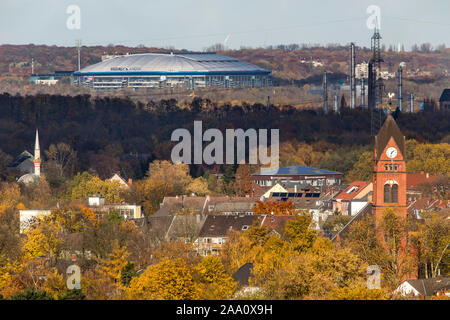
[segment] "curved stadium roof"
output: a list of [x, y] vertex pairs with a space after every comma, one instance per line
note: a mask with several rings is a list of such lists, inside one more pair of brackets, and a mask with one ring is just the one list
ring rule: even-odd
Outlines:
[[342, 173], [334, 171], [303, 166], [292, 166], [288, 167], [280, 168], [276, 170], [268, 170], [262, 171], [259, 173], [253, 174], [256, 175], [328, 175], [332, 174], [341, 175]]
[[268, 75], [270, 71], [264, 69], [245, 62], [242, 62], [234, 58], [212, 53], [180, 53], [176, 54], [172, 53], [168, 54], [162, 53], [147, 53], [141, 54], [124, 55], [112, 58], [84, 68], [73, 74], [78, 75], [144, 75], [160, 75], [193, 74], [264, 74]]

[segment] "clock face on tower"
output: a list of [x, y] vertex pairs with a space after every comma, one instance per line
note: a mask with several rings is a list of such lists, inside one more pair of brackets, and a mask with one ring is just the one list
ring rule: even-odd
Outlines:
[[394, 147], [389, 147], [386, 151], [387, 158], [388, 157], [392, 159], [396, 157], [397, 155], [397, 149]]

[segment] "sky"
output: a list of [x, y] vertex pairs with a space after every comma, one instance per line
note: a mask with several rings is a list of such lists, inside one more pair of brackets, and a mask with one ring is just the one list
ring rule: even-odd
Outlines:
[[[443, 43], [450, 48], [450, 0], [444, 0], [295, 0], [126, 0], [0, 0], [0, 44], [42, 44], [64, 46], [74, 46], [76, 39], [81, 39], [83, 45], [117, 45], [136, 46], [142, 44], [146, 46], [194, 50], [199, 51], [216, 43], [223, 43], [230, 49], [238, 49], [243, 46], [250, 47], [297, 43], [321, 44], [338, 43], [344, 45], [354, 41], [358, 46], [370, 47], [370, 37], [373, 32], [367, 25], [367, 20], [374, 21], [372, 16], [365, 11], [373, 4], [380, 9], [380, 32], [385, 46], [403, 44], [407, 50], [412, 44], [429, 42], [434, 46]], [[74, 11], [66, 12], [71, 4], [79, 8], [79, 15]]]

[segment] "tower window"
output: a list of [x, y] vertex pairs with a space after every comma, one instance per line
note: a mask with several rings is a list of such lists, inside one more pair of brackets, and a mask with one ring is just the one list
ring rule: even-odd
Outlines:
[[392, 186], [388, 184], [385, 184], [384, 187], [384, 203], [398, 203], [398, 186], [397, 184], [393, 184]]
[[398, 203], [398, 186], [399, 185], [396, 184], [392, 185], [391, 192], [391, 197], [392, 203]]
[[389, 184], [385, 184], [384, 187], [384, 203], [390, 203], [391, 201], [391, 186]]

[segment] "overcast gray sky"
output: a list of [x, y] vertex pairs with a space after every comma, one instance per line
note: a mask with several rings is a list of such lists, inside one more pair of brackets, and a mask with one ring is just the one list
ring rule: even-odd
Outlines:
[[[75, 39], [81, 39], [84, 45], [94, 45], [121, 44], [131, 46], [141, 45], [163, 47], [173, 46], [178, 49], [200, 50], [215, 43], [223, 43], [228, 36], [227, 47], [235, 49], [244, 46], [260, 46], [296, 43], [334, 43], [347, 44], [352, 41], [361, 46], [370, 46], [370, 36], [372, 31], [367, 28], [366, 21], [370, 15], [366, 13], [367, 6], [376, 5], [381, 8], [381, 34], [385, 45], [402, 43], [408, 48], [414, 43], [430, 42], [434, 45], [443, 43], [450, 47], [450, 0], [442, 0], [276, 0], [94, 0], [0, 0], [0, 44], [40, 44], [74, 46]], [[67, 7], [72, 4], [80, 7], [81, 29], [71, 30], [65, 25], [70, 15], [66, 13]]]

